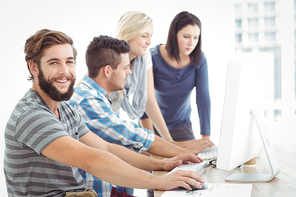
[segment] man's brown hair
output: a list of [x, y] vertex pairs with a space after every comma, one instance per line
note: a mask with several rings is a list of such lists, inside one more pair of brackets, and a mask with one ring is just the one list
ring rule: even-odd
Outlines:
[[90, 78], [94, 78], [98, 75], [100, 70], [107, 65], [110, 65], [113, 69], [117, 69], [118, 65], [122, 62], [121, 55], [122, 53], [126, 53], [130, 52], [130, 46], [123, 40], [121, 40], [107, 36], [102, 35], [98, 37], [94, 37], [90, 44], [89, 45], [86, 52], [86, 62], [88, 69], [88, 74]]
[[63, 33], [62, 32], [45, 29], [44, 29], [37, 31], [33, 36], [29, 37], [26, 41], [24, 49], [25, 55], [26, 53], [25, 59], [27, 63], [27, 67], [31, 75], [28, 79], [29, 80], [33, 80], [33, 76], [30, 70], [29, 66], [29, 62], [32, 61], [36, 62], [39, 67], [40, 67], [40, 60], [43, 55], [43, 53], [45, 49], [54, 45], [61, 44], [65, 44], [67, 43], [71, 45], [73, 50], [74, 59], [76, 60], [77, 52], [73, 45], [73, 41], [70, 37]]

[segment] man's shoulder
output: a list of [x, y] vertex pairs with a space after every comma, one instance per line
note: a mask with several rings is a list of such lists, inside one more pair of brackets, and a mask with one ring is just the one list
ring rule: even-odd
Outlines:
[[67, 103], [71, 106], [74, 107], [78, 105], [80, 105], [80, 104], [83, 100], [84, 99], [87, 97], [88, 93], [87, 91], [83, 91], [79, 90], [79, 87], [76, 87], [74, 92], [70, 99], [69, 99]]
[[7, 123], [5, 132], [15, 131], [17, 126], [19, 126], [19, 130], [24, 124], [24, 126], [28, 125], [32, 128], [37, 125], [39, 125], [42, 121], [40, 120], [44, 120], [45, 122], [49, 122], [49, 120], [54, 120], [56, 119], [53, 113], [52, 112], [41, 98], [37, 93], [31, 90], [26, 93], [26, 94], [23, 98], [19, 100], [12, 112], [10, 118], [9, 118]]
[[46, 104], [45, 103], [38, 94], [38, 93], [32, 90], [30, 90], [26, 92], [25, 96], [21, 99], [20, 99], [16, 105], [14, 110], [21, 114], [25, 113], [29, 115], [32, 111], [41, 113], [41, 112], [46, 113], [49, 111], [50, 111]]
[[74, 91], [74, 93], [80, 96], [81, 97], [87, 97], [91, 95], [96, 96], [102, 96], [98, 93], [102, 93], [100, 94], [104, 93], [99, 90], [100, 89], [91, 88], [93, 87], [88, 87], [82, 84], [78, 86], [77, 86]]
[[98, 91], [94, 89], [87, 89], [82, 86], [77, 86], [74, 91], [73, 95], [72, 96], [68, 102], [70, 105], [74, 107], [78, 105], [81, 105], [84, 101], [96, 99], [94, 100], [100, 100], [104, 101], [104, 97], [103, 94]]

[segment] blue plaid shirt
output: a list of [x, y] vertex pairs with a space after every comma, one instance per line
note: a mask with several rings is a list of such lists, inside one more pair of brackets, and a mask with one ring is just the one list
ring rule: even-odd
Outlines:
[[[107, 94], [107, 92], [92, 79], [87, 76], [85, 76], [79, 86], [75, 90], [73, 95], [69, 101], [69, 104], [75, 108], [80, 113], [89, 129], [103, 139], [109, 142], [118, 144], [134, 150], [140, 153], [148, 150], [152, 144], [155, 136], [153, 132], [143, 128], [141, 128], [132, 122], [128, 122], [121, 119], [112, 109], [111, 103]], [[80, 170], [80, 172], [84, 179], [87, 187], [95, 189], [99, 196], [109, 197], [111, 193], [112, 184], [103, 181], [91, 175], [84, 171]], [[118, 191], [124, 191], [124, 189], [118, 186]]]

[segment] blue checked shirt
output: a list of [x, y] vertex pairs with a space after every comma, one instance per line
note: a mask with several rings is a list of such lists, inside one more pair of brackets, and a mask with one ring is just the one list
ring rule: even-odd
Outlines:
[[[79, 86], [75, 90], [73, 95], [69, 101], [69, 104], [75, 108], [80, 113], [89, 129], [103, 139], [109, 142], [118, 144], [134, 150], [140, 153], [148, 150], [152, 144], [155, 136], [153, 132], [143, 128], [141, 128], [132, 122], [128, 122], [121, 119], [112, 109], [111, 103], [107, 94], [107, 92], [92, 79], [87, 76], [85, 76]], [[112, 184], [103, 181], [91, 175], [84, 171], [80, 170], [80, 172], [83, 177], [88, 188], [93, 188], [98, 194], [98, 196], [109, 197], [111, 194]], [[124, 188], [117, 186], [119, 191], [124, 191]]]

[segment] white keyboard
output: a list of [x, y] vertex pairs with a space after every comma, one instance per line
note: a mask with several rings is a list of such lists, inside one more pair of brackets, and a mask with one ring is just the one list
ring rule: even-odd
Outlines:
[[208, 165], [208, 161], [204, 161], [200, 163], [185, 164], [181, 165], [177, 167], [176, 167], [169, 172], [170, 173], [174, 172], [178, 170], [182, 170], [193, 171], [196, 173], [200, 175], [205, 171], [205, 167], [209, 166]]
[[216, 159], [218, 155], [218, 147], [216, 146], [211, 146], [213, 147], [209, 147], [201, 151], [198, 155], [198, 156], [204, 160], [209, 160]]

